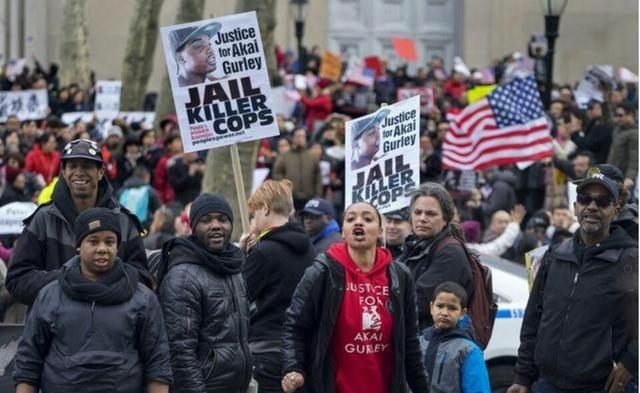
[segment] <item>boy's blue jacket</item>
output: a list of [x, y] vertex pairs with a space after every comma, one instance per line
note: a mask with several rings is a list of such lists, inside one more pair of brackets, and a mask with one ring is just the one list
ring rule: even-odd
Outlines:
[[491, 393], [490, 383], [486, 366], [480, 349], [472, 340], [466, 330], [459, 328], [448, 330], [439, 330], [432, 327], [425, 329], [420, 338], [420, 342], [429, 384], [429, 393]]

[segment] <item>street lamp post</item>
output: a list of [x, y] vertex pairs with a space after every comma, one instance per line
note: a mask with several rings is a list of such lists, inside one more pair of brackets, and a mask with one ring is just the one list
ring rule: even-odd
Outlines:
[[302, 74], [307, 70], [305, 70], [306, 66], [305, 51], [303, 47], [304, 27], [306, 16], [306, 7], [309, 0], [291, 0], [290, 3], [293, 9], [293, 14], [295, 25], [295, 35], [297, 40], [298, 60], [299, 68], [298, 72]]
[[545, 90], [542, 99], [546, 108], [549, 108], [551, 101], [551, 92], [553, 84], [553, 64], [555, 48], [555, 43], [558, 33], [560, 18], [567, 4], [567, 0], [542, 0], [542, 5], [545, 17], [545, 35], [548, 45], [548, 50], [545, 59], [546, 71]]

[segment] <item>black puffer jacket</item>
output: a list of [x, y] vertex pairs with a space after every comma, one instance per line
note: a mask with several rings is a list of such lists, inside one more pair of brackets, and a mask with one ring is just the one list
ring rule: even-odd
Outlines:
[[[54, 189], [51, 202], [40, 206], [25, 222], [25, 227], [17, 242], [8, 270], [6, 284], [8, 291], [21, 303], [31, 305], [42, 288], [52, 281], [57, 279], [64, 264], [77, 254], [74, 224], [78, 213], [64, 179], [60, 178]], [[98, 195], [96, 207], [106, 207], [118, 213], [120, 217], [121, 240], [118, 249], [118, 256], [137, 269], [142, 282], [151, 288], [153, 279], [148, 270], [146, 256], [140, 233], [142, 227], [136, 216], [121, 206], [113, 195], [113, 189], [104, 176], [98, 185]]]
[[315, 251], [308, 236], [299, 225], [288, 223], [283, 226], [276, 228], [264, 235], [256, 245], [249, 251], [243, 273], [246, 280], [250, 302], [256, 302], [256, 308], [250, 318], [250, 340], [253, 353], [266, 352], [280, 352], [281, 346], [282, 327], [286, 310], [289, 306], [294, 291], [306, 268], [311, 265], [315, 257]]
[[432, 238], [422, 239], [414, 235], [410, 235], [405, 242], [406, 249], [404, 253], [398, 260], [410, 268], [415, 284], [417, 298], [419, 322], [421, 329], [431, 326], [433, 322], [428, 306], [432, 300], [435, 289], [438, 285], [446, 281], [452, 281], [457, 283], [465, 289], [469, 298], [473, 295], [473, 284], [470, 263], [465, 252], [459, 244], [447, 244], [443, 249], [436, 253], [438, 243], [446, 237], [451, 236], [449, 227], [445, 227], [439, 234]]
[[[310, 393], [334, 393], [334, 377], [329, 350], [335, 323], [344, 294], [345, 280], [344, 268], [324, 252], [317, 257], [314, 264], [307, 269], [293, 296], [291, 304], [286, 313], [286, 319], [283, 328], [283, 374], [293, 371], [301, 372], [305, 377], [305, 389]], [[427, 392], [427, 384], [419, 347], [414, 286], [409, 271], [404, 265], [393, 262], [388, 266], [389, 285], [391, 290], [389, 309], [393, 316], [392, 336], [395, 359], [391, 386], [391, 393]]]
[[245, 283], [240, 271], [243, 261], [242, 251], [231, 244], [224, 253], [211, 254], [192, 237], [188, 239], [175, 238], [163, 245], [163, 254], [167, 254], [169, 270], [161, 283], [160, 294], [171, 352], [172, 367], [175, 381], [174, 392], [189, 393], [244, 393], [251, 378], [252, 360], [248, 345], [249, 307]]
[[94, 285], [88, 281], [76, 280], [72, 290], [68, 278], [73, 269], [80, 278], [79, 257], [75, 257], [65, 265], [59, 281], [54, 281], [41, 290], [30, 313], [15, 359], [14, 381], [38, 386], [47, 393], [87, 392], [91, 393], [116, 392], [127, 393], [144, 391], [145, 385], [152, 381], [172, 383], [168, 344], [159, 303], [154, 293], [138, 282], [136, 270], [129, 266], [125, 275], [122, 262], [117, 260], [113, 270], [115, 282], [108, 286], [111, 292], [93, 301], [80, 290]]
[[613, 226], [608, 239], [596, 246], [585, 248], [577, 244], [579, 231], [570, 239], [552, 247], [543, 258], [543, 264], [535, 280], [525, 313], [521, 333], [521, 340], [516, 367], [516, 382], [529, 387], [539, 376], [543, 376], [561, 390], [584, 391], [602, 391], [615, 361], [623, 363], [627, 369], [637, 375], [638, 293], [638, 252], [637, 243], [628, 237], [622, 228]]

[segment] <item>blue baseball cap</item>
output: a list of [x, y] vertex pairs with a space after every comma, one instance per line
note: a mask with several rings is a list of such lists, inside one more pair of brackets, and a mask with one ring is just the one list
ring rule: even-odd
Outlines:
[[305, 206], [301, 212], [301, 214], [308, 214], [312, 215], [317, 216], [327, 215], [334, 219], [335, 213], [334, 209], [332, 205], [328, 200], [321, 198], [313, 198], [306, 203]]

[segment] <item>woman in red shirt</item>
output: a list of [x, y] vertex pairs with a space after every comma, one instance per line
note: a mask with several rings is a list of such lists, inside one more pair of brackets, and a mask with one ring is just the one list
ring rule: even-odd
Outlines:
[[427, 392], [427, 383], [419, 348], [415, 296], [413, 282], [407, 267], [392, 262], [390, 251], [376, 245], [382, 236], [381, 216], [373, 206], [364, 201], [349, 206], [344, 214], [342, 235], [346, 241], [333, 245], [317, 257], [313, 265], [307, 269], [293, 296], [283, 328], [283, 370], [282, 389], [287, 393], [291, 393], [304, 386], [309, 393], [331, 392], [340, 393], [388, 393]]
[[42, 177], [44, 181], [44, 185], [49, 184], [52, 179], [59, 174], [60, 168], [60, 154], [57, 150], [57, 141], [55, 136], [51, 133], [46, 132], [36, 139], [36, 143], [33, 147], [33, 150], [28, 153], [26, 157], [26, 170]]

